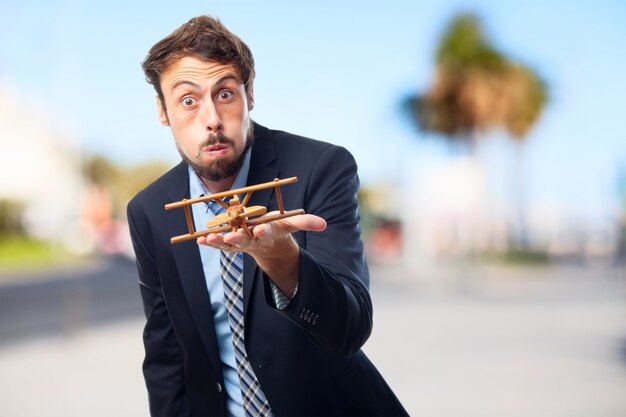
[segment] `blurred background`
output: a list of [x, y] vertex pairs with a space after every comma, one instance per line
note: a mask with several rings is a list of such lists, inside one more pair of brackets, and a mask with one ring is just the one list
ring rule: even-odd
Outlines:
[[0, 414], [15, 416], [147, 416], [147, 399], [140, 370], [142, 311], [125, 216], [127, 200], [179, 160], [170, 131], [158, 123], [153, 89], [145, 82], [140, 63], [152, 45], [192, 17], [203, 13], [218, 17], [251, 47], [256, 63], [254, 120], [265, 126], [340, 144], [352, 152], [359, 164], [362, 229], [372, 276], [372, 295], [376, 309], [374, 333], [364, 348], [413, 416], [626, 416], [626, 127], [624, 106], [626, 66], [626, 2], [615, 0], [583, 2], [533, 0], [513, 5], [493, 0], [423, 2], [289, 1], [87, 2], [83, 0], [23, 1], [0, 4]]

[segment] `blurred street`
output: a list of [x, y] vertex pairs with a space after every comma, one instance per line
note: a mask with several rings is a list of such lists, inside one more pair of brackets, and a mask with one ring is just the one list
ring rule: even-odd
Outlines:
[[33, 277], [23, 276], [5, 278], [4, 281], [15, 283], [0, 286], [0, 345], [38, 336], [76, 333], [98, 324], [140, 315], [142, 310], [137, 281], [135, 264], [123, 256], [107, 258], [85, 267], [54, 271], [33, 273]]
[[[375, 329], [364, 349], [414, 416], [588, 416], [617, 417], [626, 415], [626, 275], [624, 269], [569, 267], [502, 268], [481, 265], [431, 269], [410, 277], [399, 268], [372, 266], [372, 292], [375, 309]], [[64, 279], [42, 281], [28, 287], [10, 286], [0, 287], [0, 416], [147, 416], [147, 400], [140, 370], [142, 357], [141, 334], [143, 322], [133, 262], [116, 257]]]

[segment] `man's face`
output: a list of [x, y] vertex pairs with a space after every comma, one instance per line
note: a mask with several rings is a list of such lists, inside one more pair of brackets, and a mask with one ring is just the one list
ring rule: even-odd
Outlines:
[[252, 130], [249, 112], [253, 106], [252, 90], [247, 95], [239, 73], [235, 66], [189, 57], [184, 57], [174, 63], [162, 73], [160, 81], [165, 107], [157, 97], [160, 121], [163, 125], [170, 126], [181, 157], [205, 180], [216, 182], [235, 177], [242, 164], [247, 150], [252, 144]]

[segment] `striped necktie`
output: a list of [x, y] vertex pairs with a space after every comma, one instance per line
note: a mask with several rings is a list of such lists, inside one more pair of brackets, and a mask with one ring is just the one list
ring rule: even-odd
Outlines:
[[[243, 254], [239, 252], [229, 252], [221, 251], [220, 259], [221, 273], [228, 319], [232, 334], [232, 338], [243, 401], [244, 409], [247, 417], [266, 416], [272, 416], [271, 409], [258, 381], [251, 365], [245, 349], [244, 332], [243, 287]], [[211, 210], [217, 215], [225, 211], [223, 207], [215, 203], [210, 203]]]

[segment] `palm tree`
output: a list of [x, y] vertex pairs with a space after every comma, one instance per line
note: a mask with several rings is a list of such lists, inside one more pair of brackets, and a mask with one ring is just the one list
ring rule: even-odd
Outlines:
[[[518, 144], [518, 155], [521, 155], [521, 146], [527, 133], [538, 119], [547, 101], [547, 86], [532, 69], [514, 61], [500, 52], [486, 39], [478, 19], [474, 15], [464, 14], [454, 18], [442, 37], [436, 53], [436, 75], [431, 87], [424, 94], [409, 97], [406, 103], [413, 119], [422, 130], [442, 135], [451, 143], [460, 144], [473, 150], [479, 137], [485, 132], [492, 129], [504, 128]], [[518, 230], [517, 243], [526, 243], [520, 197], [518, 197], [517, 211]], [[521, 197], [521, 157], [518, 157], [515, 174], [517, 194]]]

